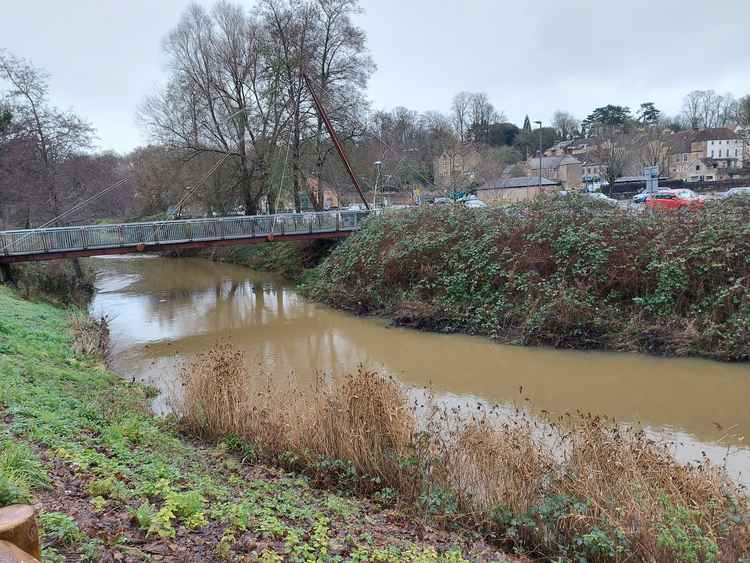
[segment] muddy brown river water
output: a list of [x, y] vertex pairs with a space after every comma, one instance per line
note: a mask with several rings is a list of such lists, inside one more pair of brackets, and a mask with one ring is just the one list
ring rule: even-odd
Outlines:
[[[149, 383], [164, 391], [173, 387], [182, 364], [222, 340], [229, 341], [246, 352], [249, 370], [260, 370], [284, 381], [311, 382], [316, 372], [338, 377], [352, 372], [362, 365], [393, 375], [410, 387], [431, 386], [442, 401], [471, 403], [478, 400], [501, 404], [528, 399], [533, 408], [559, 413], [575, 410], [604, 414], [624, 422], [642, 424], [650, 432], [675, 441], [676, 454], [686, 462], [698, 458], [704, 450], [716, 463], [725, 463], [733, 477], [750, 486], [750, 451], [743, 438], [750, 435], [750, 365], [722, 363], [696, 359], [666, 359], [634, 354], [565, 351], [500, 345], [485, 338], [427, 333], [388, 327], [384, 321], [360, 318], [306, 301], [286, 281], [237, 266], [196, 259], [175, 259], [152, 256], [94, 257], [87, 262], [96, 271], [96, 294], [90, 310], [110, 317], [113, 369], [124, 377]], [[165, 392], [154, 404], [156, 411], [166, 411]]]

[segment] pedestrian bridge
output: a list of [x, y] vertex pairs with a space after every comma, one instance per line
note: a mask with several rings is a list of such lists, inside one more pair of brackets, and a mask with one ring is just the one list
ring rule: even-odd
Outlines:
[[180, 249], [260, 243], [264, 242], [346, 237], [359, 228], [360, 222], [367, 213], [359, 211], [331, 211], [327, 212], [210, 218], [135, 223], [90, 225], [7, 231], [0, 231], [0, 264], [100, 255], [151, 252]]

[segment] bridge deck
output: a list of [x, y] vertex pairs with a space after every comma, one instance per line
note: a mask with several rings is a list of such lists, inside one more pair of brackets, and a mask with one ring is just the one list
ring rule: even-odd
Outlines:
[[344, 237], [357, 230], [363, 213], [355, 211], [327, 212], [195, 219], [140, 223], [111, 224], [24, 230], [0, 231], [0, 263], [48, 260], [71, 257], [156, 251], [181, 248], [256, 243], [271, 240], [298, 240], [318, 238]]

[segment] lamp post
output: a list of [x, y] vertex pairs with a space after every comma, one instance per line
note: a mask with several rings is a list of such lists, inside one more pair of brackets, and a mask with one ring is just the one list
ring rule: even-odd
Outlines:
[[534, 123], [539, 125], [539, 188], [540, 194], [542, 187], [542, 180], [543, 146], [542, 121], [535, 121]]
[[374, 210], [376, 206], [376, 201], [378, 185], [379, 180], [381, 172], [381, 167], [383, 163], [382, 161], [375, 161], [374, 165], [377, 171], [374, 190], [372, 206]]

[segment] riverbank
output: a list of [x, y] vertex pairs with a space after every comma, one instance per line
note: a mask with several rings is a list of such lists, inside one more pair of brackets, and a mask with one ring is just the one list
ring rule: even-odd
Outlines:
[[729, 361], [748, 361], [750, 353], [750, 205], [725, 203], [709, 205], [704, 211], [692, 213], [633, 213], [580, 198], [540, 198], [533, 202], [482, 210], [466, 209], [459, 206], [432, 206], [406, 212], [390, 212], [368, 219], [361, 230], [338, 246], [322, 265], [304, 278], [303, 294], [325, 304], [363, 314], [385, 316], [398, 325], [429, 330], [486, 335], [506, 343], [566, 348], [634, 351], [677, 356], [700, 356]]
[[67, 311], [44, 304], [25, 301], [9, 288], [0, 286], [0, 419], [4, 420], [0, 436], [0, 505], [32, 501], [39, 512], [44, 534], [43, 558], [47, 561], [109, 560], [216, 561], [246, 559], [271, 561], [308, 559], [459, 561], [462, 557], [479, 560], [504, 558], [497, 550], [461, 534], [436, 531], [396, 510], [386, 510], [379, 504], [312, 487], [309, 479], [268, 466], [247, 462], [233, 453], [237, 440], [228, 439], [211, 446], [184, 438], [173, 423], [152, 417], [147, 407], [153, 391], [140, 385], [128, 383], [107, 371], [101, 360], [84, 354], [82, 346], [75, 346]]

